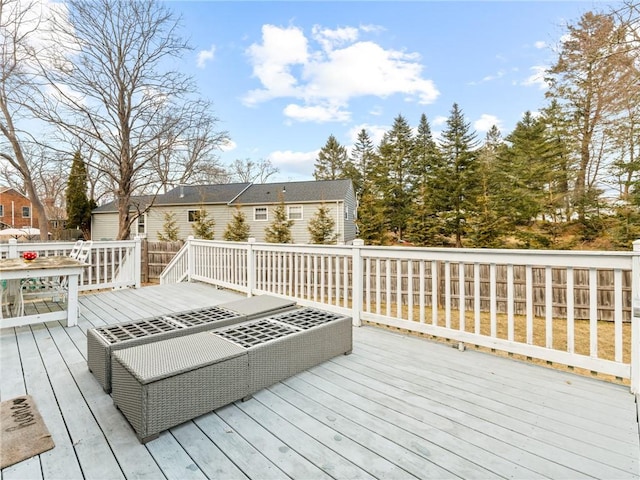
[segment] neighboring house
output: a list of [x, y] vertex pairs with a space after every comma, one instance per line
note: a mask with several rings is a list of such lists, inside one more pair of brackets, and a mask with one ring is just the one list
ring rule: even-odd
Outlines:
[[33, 208], [29, 198], [14, 188], [8, 187], [0, 187], [0, 228], [13, 228], [38, 227], [38, 219], [36, 211]]
[[[142, 234], [155, 241], [159, 232], [163, 232], [166, 213], [173, 212], [179, 232], [178, 236], [183, 239], [193, 234], [192, 226], [200, 210], [206, 210], [208, 219], [215, 219], [215, 239], [220, 240], [236, 209], [242, 210], [250, 227], [250, 236], [261, 242], [265, 240], [265, 228], [272, 223], [274, 207], [283, 199], [290, 219], [295, 220], [292, 229], [293, 243], [308, 243], [310, 238], [307, 228], [308, 222], [316, 213], [321, 204], [326, 204], [335, 220], [335, 228], [339, 243], [350, 243], [356, 236], [355, 218], [356, 212], [356, 200], [351, 180], [334, 180], [330, 181], [285, 182], [265, 184], [253, 184], [245, 183], [187, 186], [179, 186], [165, 194], [156, 196], [151, 205], [151, 197], [136, 197], [133, 215], [138, 217], [131, 229], [131, 236]], [[92, 210], [92, 238], [96, 240], [116, 238], [118, 230], [118, 216], [116, 202], [111, 202]], [[136, 212], [147, 211], [139, 216]]]

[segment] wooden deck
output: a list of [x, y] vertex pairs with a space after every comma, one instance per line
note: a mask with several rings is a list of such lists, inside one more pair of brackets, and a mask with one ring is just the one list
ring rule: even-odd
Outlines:
[[354, 351], [264, 390], [245, 403], [240, 401], [165, 432], [158, 439], [141, 446], [129, 425], [86, 368], [86, 329], [95, 326], [220, 303], [237, 298], [237, 294], [200, 284], [178, 284], [81, 296], [81, 318], [78, 327], [66, 328], [57, 323], [0, 330], [0, 398], [4, 400], [26, 393], [32, 395], [55, 441], [55, 449], [1, 471], [2, 479], [155, 478], [197, 479], [446, 478], [484, 479], [493, 478], [591, 478], [614, 479], [640, 478], [640, 440], [635, 399], [628, 388], [469, 350], [462, 352], [448, 346], [371, 327], [354, 328]]

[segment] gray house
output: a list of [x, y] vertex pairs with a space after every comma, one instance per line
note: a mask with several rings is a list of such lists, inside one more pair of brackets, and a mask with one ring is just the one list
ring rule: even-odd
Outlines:
[[[236, 209], [242, 209], [250, 227], [250, 236], [261, 242], [265, 240], [265, 228], [272, 223], [274, 209], [281, 200], [285, 202], [288, 218], [294, 221], [291, 231], [294, 243], [309, 243], [310, 237], [307, 226], [321, 205], [325, 205], [334, 219], [339, 243], [350, 243], [357, 237], [355, 224], [357, 205], [351, 180], [328, 180], [323, 181], [283, 182], [264, 184], [241, 183], [210, 185], [180, 186], [164, 194], [154, 197], [136, 197], [133, 202], [136, 207], [132, 213], [137, 219], [131, 230], [131, 236], [142, 234], [152, 240], [157, 239], [158, 232], [163, 232], [166, 213], [173, 213], [179, 232], [178, 236], [183, 239], [193, 234], [192, 226], [201, 210], [206, 210], [207, 218], [215, 220], [215, 239], [220, 240]], [[92, 238], [98, 240], [116, 238], [118, 229], [117, 203], [111, 202], [92, 211]]]

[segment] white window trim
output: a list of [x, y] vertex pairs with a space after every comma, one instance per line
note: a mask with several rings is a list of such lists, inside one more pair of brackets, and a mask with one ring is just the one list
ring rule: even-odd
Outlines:
[[[268, 221], [269, 216], [269, 212], [268, 207], [254, 207], [253, 213], [253, 220], [261, 222], [262, 221]], [[261, 210], [261, 214], [263, 209], [264, 210], [265, 218], [259, 218], [261, 219], [256, 218], [257, 210]]]
[[[302, 220], [304, 219], [303, 210], [303, 206], [301, 205], [289, 205], [291, 206], [287, 206], [287, 216], [288, 220]], [[298, 218], [292, 218], [291, 215], [291, 210], [292, 208], [299, 209], [300, 217]]]

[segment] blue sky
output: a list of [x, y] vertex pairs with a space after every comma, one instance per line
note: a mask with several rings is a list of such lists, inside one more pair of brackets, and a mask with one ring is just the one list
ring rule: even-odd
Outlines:
[[507, 2], [503, 1], [321, 2], [180, 1], [166, 4], [182, 17], [184, 33], [195, 49], [181, 67], [195, 78], [203, 95], [213, 101], [220, 128], [229, 132], [232, 141], [220, 155], [223, 164], [238, 159], [269, 159], [280, 172], [269, 181], [311, 180], [318, 151], [332, 134], [348, 149], [364, 127], [377, 145], [383, 131], [388, 130], [399, 113], [415, 128], [424, 112], [437, 137], [455, 101], [481, 140], [493, 123], [507, 136], [525, 111], [536, 111], [545, 105], [545, 88], [541, 73], [555, 60], [554, 52], [568, 22], [576, 22], [587, 10], [605, 10], [613, 3], [570, 1]]

